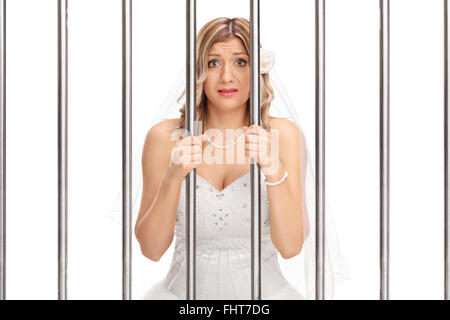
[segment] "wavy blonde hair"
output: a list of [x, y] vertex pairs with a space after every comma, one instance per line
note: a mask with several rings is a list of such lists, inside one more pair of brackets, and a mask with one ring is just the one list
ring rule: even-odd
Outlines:
[[[236, 37], [242, 41], [249, 55], [250, 55], [250, 24], [248, 20], [244, 18], [231, 18], [221, 17], [213, 20], [204, 25], [197, 35], [196, 62], [196, 98], [195, 119], [204, 121], [207, 111], [206, 95], [203, 90], [203, 83], [206, 78], [208, 69], [207, 58], [208, 51], [215, 43], [227, 41]], [[269, 80], [269, 74], [260, 74], [260, 94], [261, 116], [261, 126], [266, 130], [270, 130], [269, 113], [270, 104], [274, 98], [273, 90]], [[186, 104], [185, 102], [179, 110], [181, 114], [178, 125], [179, 127], [184, 129], [185, 125]], [[181, 99], [185, 96], [185, 89], [176, 101], [180, 104]], [[247, 100], [247, 113], [250, 113], [250, 99]]]

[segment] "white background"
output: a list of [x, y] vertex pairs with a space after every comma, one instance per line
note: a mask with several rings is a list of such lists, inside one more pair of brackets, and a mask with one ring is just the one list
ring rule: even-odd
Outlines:
[[[391, 244], [391, 299], [442, 299], [444, 282], [443, 209], [443, 0], [392, 0], [391, 5]], [[69, 4], [69, 207], [68, 299], [121, 299], [121, 226], [109, 215], [121, 185], [121, 0], [71, 0]], [[57, 299], [57, 1], [16, 0], [7, 2], [7, 299]], [[379, 299], [379, 0], [331, 0], [326, 2], [326, 173], [327, 193], [342, 249], [351, 270], [351, 279], [337, 287], [335, 299]], [[148, 122], [161, 105], [178, 72], [185, 62], [185, 1], [133, 0], [133, 151], [141, 149]], [[276, 53], [276, 68], [299, 114], [313, 156], [314, 153], [314, 0], [278, 1], [261, 0], [261, 44]], [[171, 257], [171, 248], [158, 263], [144, 258], [133, 235], [133, 298], [137, 298], [151, 285], [166, 274]], [[213, 18], [221, 16], [250, 18], [248, 1], [198, 0], [197, 30]]]

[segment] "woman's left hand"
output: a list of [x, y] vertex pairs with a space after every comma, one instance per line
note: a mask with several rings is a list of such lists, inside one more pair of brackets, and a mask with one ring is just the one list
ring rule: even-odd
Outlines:
[[[243, 127], [245, 135], [245, 149], [246, 155], [252, 158], [257, 161], [260, 166], [263, 173], [267, 175], [275, 174], [278, 170], [277, 166], [280, 164], [279, 157], [279, 152], [272, 153], [272, 135], [264, 129], [258, 125], [254, 124], [249, 127]], [[280, 150], [275, 145], [275, 151]], [[278, 143], [278, 141], [273, 141], [273, 143]]]

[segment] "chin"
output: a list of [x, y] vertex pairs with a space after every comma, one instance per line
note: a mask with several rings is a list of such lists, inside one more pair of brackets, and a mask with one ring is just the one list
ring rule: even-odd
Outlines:
[[235, 101], [229, 101], [225, 102], [221, 101], [223, 102], [218, 104], [222, 106], [221, 110], [222, 109], [227, 110], [235, 110], [240, 109], [243, 104], [243, 103]]

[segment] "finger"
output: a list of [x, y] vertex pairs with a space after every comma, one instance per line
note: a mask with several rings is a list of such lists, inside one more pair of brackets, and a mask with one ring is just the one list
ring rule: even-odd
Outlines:
[[200, 154], [187, 154], [183, 155], [183, 159], [182, 157], [184, 163], [191, 163], [197, 161], [201, 161], [202, 159], [202, 155]]
[[255, 135], [266, 136], [267, 134], [267, 132], [266, 131], [259, 128], [250, 128], [245, 131], [245, 135]]
[[196, 136], [196, 144], [201, 145], [202, 145], [203, 141], [205, 140], [204, 136], [205, 136], [203, 133], [202, 135]]
[[268, 153], [266, 148], [258, 146], [250, 146], [245, 149], [247, 150], [245, 151], [254, 152], [258, 153], [260, 157], [264, 156], [268, 156], [269, 153]]
[[256, 160], [258, 159], [257, 153], [252, 151], [247, 151], [246, 153], [248, 157], [250, 157]]
[[196, 145], [190, 145], [188, 146], [182, 146], [183, 154], [188, 154], [200, 153], [202, 152], [202, 148], [200, 146]]
[[176, 147], [175, 146], [172, 150], [171, 155], [171, 159], [173, 160], [177, 160], [179, 157], [178, 152], [180, 150]]
[[175, 150], [175, 155], [178, 157], [182, 157], [183, 153], [183, 146], [179, 145], [181, 146], [176, 147]]
[[262, 129], [259, 125], [255, 124], [254, 124], [249, 127], [249, 128], [253, 130], [258, 131], [261, 129]]
[[201, 161], [202, 159], [202, 155], [200, 154], [192, 154], [191, 157], [191, 161], [194, 162]]
[[256, 127], [252, 129], [259, 135], [264, 136], [268, 136], [269, 134], [269, 132], [262, 128], [263, 127], [257, 126]]
[[265, 154], [261, 155], [260, 154], [261, 166], [266, 167], [268, 167], [272, 162], [272, 161], [271, 157]]
[[246, 142], [254, 143], [265, 144], [266, 144], [268, 140], [267, 137], [258, 135], [249, 135], [247, 136], [246, 137]]
[[179, 145], [184, 146], [191, 145], [193, 144], [195, 140], [194, 141], [194, 136], [189, 136], [178, 142]]
[[191, 145], [200, 145], [202, 144], [202, 140], [203, 140], [201, 136], [190, 136], [190, 139], [188, 144]]
[[262, 136], [270, 136], [270, 132], [266, 130], [260, 126], [257, 127], [257, 132]]
[[258, 149], [258, 144], [254, 144], [251, 143], [247, 144], [246, 149], [246, 150], [253, 151], [257, 151]]
[[190, 149], [191, 153], [202, 153], [202, 146], [200, 145], [192, 145], [194, 146], [190, 146]]
[[193, 143], [191, 144], [198, 145], [202, 145], [203, 141], [203, 139], [201, 135], [197, 136], [193, 136]]

